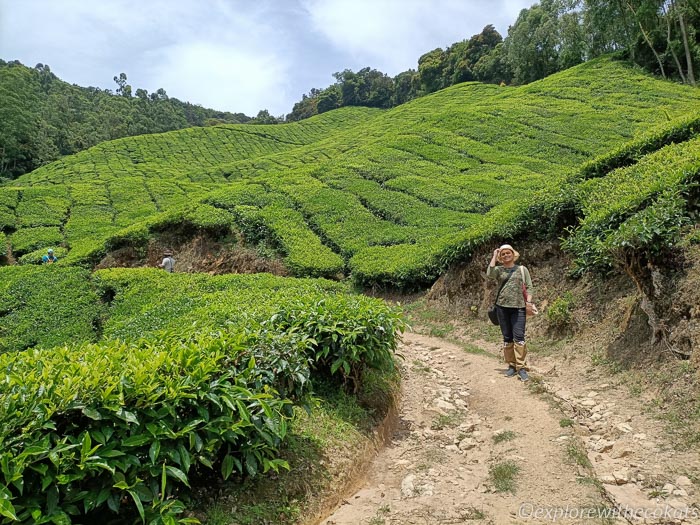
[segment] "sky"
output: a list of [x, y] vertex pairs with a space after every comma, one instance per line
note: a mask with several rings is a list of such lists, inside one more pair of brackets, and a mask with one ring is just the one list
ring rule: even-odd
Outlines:
[[493, 24], [504, 38], [521, 10], [532, 5], [534, 0], [92, 0], [0, 0], [0, 58], [6, 61], [17, 60], [30, 67], [46, 63], [60, 79], [77, 85], [116, 90], [114, 77], [124, 72], [132, 89], [143, 88], [150, 93], [162, 87], [169, 96], [214, 109], [255, 115], [264, 108], [275, 116], [285, 115], [311, 88], [324, 88], [334, 83], [333, 72], [372, 67], [392, 76], [417, 66], [418, 57], [432, 49], [445, 47], [479, 33], [488, 24]]

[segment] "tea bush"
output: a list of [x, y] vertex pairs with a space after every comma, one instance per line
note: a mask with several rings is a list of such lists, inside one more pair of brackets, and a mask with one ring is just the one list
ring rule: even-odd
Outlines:
[[592, 179], [582, 183], [579, 192], [584, 216], [579, 225], [571, 229], [562, 246], [574, 256], [575, 273], [589, 269], [607, 270], [628, 251], [636, 251], [652, 261], [661, 258], [677, 240], [682, 226], [690, 220], [691, 208], [697, 205], [683, 196], [694, 191], [700, 176], [700, 137], [684, 143], [670, 145], [644, 157], [636, 165], [615, 170], [603, 178]]
[[344, 382], [351, 381], [356, 392], [361, 384], [363, 372], [367, 368], [390, 370], [394, 363], [393, 356], [398, 344], [397, 334], [404, 331], [405, 325], [397, 310], [390, 308], [378, 301], [367, 301], [365, 297], [357, 296], [337, 295], [322, 297], [307, 297], [291, 301], [274, 314], [271, 320], [273, 327], [283, 332], [304, 333], [313, 341], [311, 358], [315, 363], [316, 368], [332, 375], [338, 373], [342, 375]]
[[82, 269], [50, 265], [41, 267], [31, 266], [14, 266], [0, 267], [0, 353], [20, 350], [36, 346], [49, 347], [64, 344], [95, 341], [97, 337], [96, 328], [100, 319], [101, 308], [96, 294], [89, 281], [89, 273]]
[[700, 114], [695, 113], [678, 118], [669, 124], [661, 126], [643, 134], [639, 137], [585, 163], [581, 166], [579, 173], [584, 178], [602, 177], [614, 169], [627, 166], [634, 163], [646, 155], [673, 143], [679, 143], [687, 141], [700, 133]]
[[566, 292], [555, 299], [549, 306], [546, 311], [546, 316], [549, 326], [559, 330], [568, 328], [571, 325], [573, 318], [572, 310], [575, 304], [574, 297], [571, 292]]
[[270, 235], [281, 248], [286, 266], [294, 275], [302, 277], [334, 277], [341, 273], [344, 267], [343, 259], [322, 243], [318, 237], [310, 230], [301, 214], [288, 208], [269, 206], [260, 210], [260, 218], [270, 231]]
[[[43, 256], [47, 254], [47, 248], [43, 248], [38, 250], [33, 251], [19, 257], [18, 262], [23, 265], [26, 264], [33, 264], [35, 265], [43, 263]], [[69, 251], [65, 248], [61, 247], [53, 248], [55, 257], [57, 258], [59, 263], [64, 259]]]
[[[26, 523], [81, 521], [88, 514], [104, 516], [108, 509], [123, 516], [140, 517], [151, 523], [170, 523], [180, 518], [185, 505], [177, 498], [192, 482], [210, 470], [225, 478], [232, 475], [249, 476], [286, 466], [277, 454], [286, 434], [292, 404], [309, 405], [314, 374], [357, 386], [366, 368], [391, 368], [403, 322], [397, 311], [378, 300], [349, 294], [346, 285], [319, 279], [289, 279], [264, 274], [240, 275], [169, 274], [155, 269], [109, 269], [90, 274], [78, 268], [17, 266], [0, 269], [0, 310], [4, 327], [38, 327], [38, 334], [79, 344], [54, 347], [25, 338], [22, 352], [8, 352], [0, 358], [0, 394], [5, 402], [0, 407], [0, 516]], [[84, 333], [67, 334], [61, 321], [63, 304], [76, 309], [78, 297], [83, 299]], [[109, 303], [102, 309], [97, 302], [98, 295]], [[101, 331], [93, 331], [98, 314]], [[62, 304], [49, 299], [61, 294]], [[71, 313], [75, 326], [81, 315]]]
[[63, 242], [63, 236], [58, 227], [35, 227], [21, 229], [11, 235], [11, 240], [13, 249], [13, 253], [18, 256], [35, 250], [41, 247], [46, 249], [55, 247]]
[[[116, 342], [13, 353], [0, 357], [0, 365], [6, 372], [0, 382], [3, 405], [0, 411], [0, 470], [3, 476], [1, 515], [21, 523], [70, 522], [89, 512], [119, 512], [123, 506], [149, 523], [171, 523], [183, 506], [176, 498], [182, 486], [189, 486], [191, 477], [200, 471], [216, 469], [226, 479], [234, 471], [251, 475], [285, 466], [276, 456], [291, 415], [291, 404], [269, 382], [270, 377], [304, 395], [306, 389], [302, 385], [308, 378], [308, 365], [298, 347], [307, 345], [301, 337], [278, 335], [279, 343], [263, 339], [261, 351], [254, 337], [225, 333], [182, 340], [170, 337], [132, 344]], [[256, 355], [268, 363], [286, 363], [272, 375], [257, 367]], [[282, 354], [269, 353], [281, 348]]]

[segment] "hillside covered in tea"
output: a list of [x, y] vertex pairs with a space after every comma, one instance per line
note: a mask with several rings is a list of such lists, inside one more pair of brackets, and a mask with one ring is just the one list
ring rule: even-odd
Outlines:
[[48, 246], [65, 247], [64, 264], [94, 265], [111, 249], [125, 244], [144, 245], [152, 233], [183, 222], [221, 233], [237, 229], [250, 239], [267, 239], [277, 249], [294, 275], [329, 276], [349, 273], [363, 285], [414, 286], [431, 282], [452, 259], [468, 254], [473, 245], [517, 231], [520, 217], [542, 190], [559, 187], [584, 162], [653, 128], [700, 109], [696, 90], [647, 76], [621, 62], [601, 58], [520, 88], [464, 83], [393, 109], [345, 108], [300, 122], [273, 126], [227, 125], [121, 139], [102, 144], [46, 166], [0, 188], [0, 222], [13, 257], [31, 262]]

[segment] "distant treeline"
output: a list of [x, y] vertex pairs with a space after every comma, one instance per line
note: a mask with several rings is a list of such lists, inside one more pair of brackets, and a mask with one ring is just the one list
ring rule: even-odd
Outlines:
[[204, 126], [222, 123], [244, 123], [254, 120], [244, 114], [217, 111], [169, 97], [163, 88], [149, 94], [145, 89], [137, 89], [133, 95], [124, 72], [114, 79], [117, 85], [116, 92], [93, 87], [81, 87], [64, 82], [52, 73], [48, 65], [38, 64], [33, 68], [27, 67], [17, 61], [7, 62], [0, 59], [0, 179], [14, 178], [62, 156], [72, 154], [108, 140], [129, 136], [170, 131], [191, 126]]
[[696, 86], [695, 68], [700, 62], [700, 0], [543, 0], [522, 11], [504, 39], [491, 25], [487, 25], [481, 33], [443, 49], [437, 48], [419, 57], [417, 70], [410, 69], [392, 77], [371, 68], [335, 73], [336, 83], [324, 89], [313, 89], [294, 105], [286, 120], [299, 120], [340, 107], [357, 105], [385, 108], [391, 107], [464, 81], [479, 81], [488, 83], [525, 84], [607, 53], [616, 52], [658, 75]]
[[543, 0], [522, 11], [504, 39], [491, 24], [469, 39], [427, 52], [419, 58], [417, 70], [409, 69], [393, 77], [369, 67], [354, 72], [348, 69], [333, 74], [337, 82], [323, 89], [314, 88], [297, 103], [286, 117], [275, 117], [262, 109], [254, 119], [243, 114], [217, 111], [168, 97], [163, 88], [149, 94], [145, 89], [132, 89], [124, 73], [114, 77], [117, 87], [115, 91], [71, 85], [58, 79], [43, 63], [29, 69], [18, 62], [0, 63], [0, 178], [14, 178], [65, 155], [72, 154], [107, 140], [129, 136], [224, 123], [275, 123], [300, 120], [344, 106], [393, 107], [460, 82], [479, 81], [488, 83], [525, 84], [607, 53], [616, 52], [661, 77], [696, 85], [695, 67], [700, 63], [700, 0]]

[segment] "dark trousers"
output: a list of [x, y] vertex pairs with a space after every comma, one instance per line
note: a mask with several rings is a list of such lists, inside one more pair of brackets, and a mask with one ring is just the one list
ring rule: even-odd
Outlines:
[[526, 311], [525, 308], [511, 308], [498, 306], [497, 311], [499, 323], [503, 335], [503, 339], [505, 343], [517, 342], [521, 343], [525, 342]]

